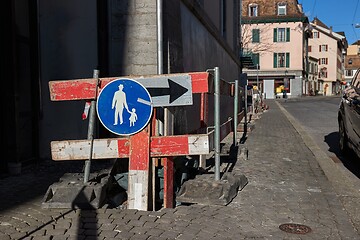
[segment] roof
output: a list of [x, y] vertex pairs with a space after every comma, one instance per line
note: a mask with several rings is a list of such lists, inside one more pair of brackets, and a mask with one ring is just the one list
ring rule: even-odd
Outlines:
[[316, 17], [315, 17], [311, 23], [316, 24], [314, 25], [320, 26], [326, 29], [328, 29], [330, 28], [319, 19]]
[[355, 69], [360, 68], [360, 56], [356, 55], [347, 55], [349, 56], [345, 56], [345, 69]]
[[[308, 23], [308, 18], [303, 12], [301, 4], [299, 4], [297, 0], [275, 0], [271, 1], [257, 0], [242, 0], [242, 20], [244, 24], [263, 23], [289, 22], [304, 22]], [[277, 6], [281, 3], [286, 3], [287, 9], [286, 15], [277, 15]], [[258, 16], [249, 16], [249, 6], [254, 5], [258, 6]]]
[[336, 32], [334, 32], [330, 29], [326, 27], [324, 27], [320, 25], [314, 24], [316, 23], [311, 22], [311, 25], [312, 27], [317, 29], [323, 32], [324, 33], [325, 33], [329, 36], [331, 36], [336, 39], [339, 40], [344, 40], [346, 37]]

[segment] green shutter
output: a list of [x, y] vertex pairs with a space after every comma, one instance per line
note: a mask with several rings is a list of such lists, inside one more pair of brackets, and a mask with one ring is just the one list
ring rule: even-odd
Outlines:
[[276, 42], [277, 42], [277, 28], [274, 28], [274, 32], [273, 41]]
[[274, 53], [273, 57], [274, 55], [274, 59], [273, 66], [275, 68], [277, 68], [277, 53]]
[[286, 55], [286, 68], [289, 68], [290, 66], [290, 53], [287, 52]]
[[286, 28], [286, 42], [290, 42], [290, 28]]
[[252, 42], [257, 43], [261, 42], [260, 41], [260, 33], [259, 29], [253, 29], [252, 32]]

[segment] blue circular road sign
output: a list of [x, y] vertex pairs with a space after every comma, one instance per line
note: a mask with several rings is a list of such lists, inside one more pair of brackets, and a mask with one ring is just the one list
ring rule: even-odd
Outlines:
[[99, 94], [96, 107], [98, 116], [100, 121], [106, 129], [115, 134], [125, 136], [132, 135], [142, 130], [149, 122], [151, 118], [153, 110], [151, 96], [145, 87], [137, 81], [130, 79], [116, 79], [105, 86]]

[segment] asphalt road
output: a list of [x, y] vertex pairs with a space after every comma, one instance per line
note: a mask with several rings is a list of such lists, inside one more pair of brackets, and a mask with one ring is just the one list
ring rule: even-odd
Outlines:
[[286, 101], [281, 101], [281, 105], [298, 121], [314, 140], [322, 150], [326, 152], [331, 159], [336, 163], [342, 164], [348, 170], [350, 175], [353, 175], [360, 179], [360, 159], [353, 155], [345, 156], [341, 153], [338, 144], [339, 140], [337, 116], [338, 112], [338, 108], [340, 101], [340, 96], [333, 96], [331, 97], [306, 97], [298, 99], [290, 99]]

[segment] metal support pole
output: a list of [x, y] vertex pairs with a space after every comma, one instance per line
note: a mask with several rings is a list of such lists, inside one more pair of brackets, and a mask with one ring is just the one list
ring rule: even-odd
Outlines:
[[157, 43], [157, 58], [158, 62], [157, 71], [158, 74], [163, 74], [163, 26], [162, 24], [163, 20], [163, 16], [162, 9], [163, 1], [161, 0], [157, 0]]
[[220, 74], [219, 67], [215, 67], [214, 72], [215, 77], [214, 78], [214, 87], [215, 91], [214, 96], [214, 119], [215, 131], [214, 135], [215, 153], [215, 181], [220, 180]]
[[[84, 183], [87, 183], [89, 180], [90, 171], [91, 163], [93, 152], [94, 132], [95, 127], [96, 111], [96, 96], [95, 99], [91, 101], [90, 109], [89, 114], [89, 119], [88, 128], [87, 139], [90, 140], [90, 150], [89, 159], [85, 161], [84, 172]], [[97, 94], [99, 77], [99, 70], [94, 70], [93, 74], [93, 78], [97, 79], [97, 83], [96, 92], [95, 94]]]
[[239, 102], [238, 80], [235, 80], [235, 87], [234, 92], [235, 90], [234, 97], [234, 126], [233, 141], [233, 145], [236, 146], [237, 140], [237, 135], [238, 117], [238, 100]]
[[245, 121], [244, 125], [244, 129], [248, 128], [247, 127], [247, 118], [248, 106], [248, 102], [247, 100], [248, 96], [247, 91], [248, 91], [247, 89], [248, 85], [246, 84], [244, 88], [245, 88], [244, 90], [245, 100], [244, 98], [245, 102], [245, 108], [244, 121]]

